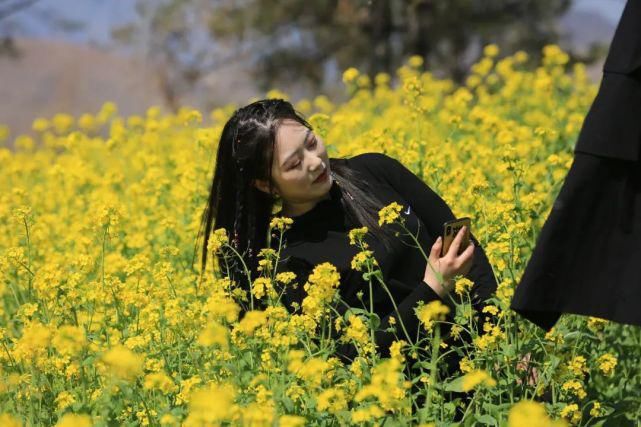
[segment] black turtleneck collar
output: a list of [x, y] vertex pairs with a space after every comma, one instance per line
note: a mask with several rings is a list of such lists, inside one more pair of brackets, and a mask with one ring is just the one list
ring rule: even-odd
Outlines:
[[[340, 202], [341, 192], [337, 183], [334, 179], [329, 191], [330, 197], [326, 199], [323, 199], [316, 203], [313, 208], [303, 214], [291, 217], [293, 220], [293, 224], [287, 234], [293, 234], [299, 232], [305, 232], [315, 228], [323, 228], [328, 225], [335, 223], [342, 226], [343, 210]], [[282, 216], [282, 209], [272, 216], [274, 217]]]

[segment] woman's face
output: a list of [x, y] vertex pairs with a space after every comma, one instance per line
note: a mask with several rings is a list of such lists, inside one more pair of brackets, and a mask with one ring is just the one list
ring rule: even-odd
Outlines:
[[[327, 152], [322, 139], [300, 123], [290, 119], [284, 119], [277, 131], [272, 168], [272, 176], [274, 183], [274, 192], [282, 197], [284, 210], [288, 211], [293, 215], [308, 210], [317, 202], [327, 196], [331, 185], [330, 166]], [[256, 180], [256, 187], [265, 192], [269, 192], [268, 183], [263, 180]]]

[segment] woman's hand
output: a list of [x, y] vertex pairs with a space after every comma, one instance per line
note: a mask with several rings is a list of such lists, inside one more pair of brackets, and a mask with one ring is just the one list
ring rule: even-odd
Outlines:
[[[534, 386], [538, 383], [539, 375], [537, 368], [530, 364], [531, 358], [531, 353], [525, 354], [516, 365], [516, 370], [521, 372], [526, 371], [527, 375], [527, 384], [530, 386]], [[517, 378], [516, 381], [519, 386], [523, 382], [520, 378]]]
[[[454, 285], [454, 277], [458, 275], [464, 275], [468, 273], [471, 268], [473, 260], [474, 246], [473, 241], [459, 256], [458, 253], [465, 230], [466, 226], [463, 226], [456, 235], [446, 254], [442, 257], [440, 256], [441, 250], [443, 244], [442, 237], [438, 238], [431, 249], [428, 263], [425, 270], [424, 281], [442, 298], [450, 292]], [[439, 280], [434, 270], [442, 275], [443, 281]]]

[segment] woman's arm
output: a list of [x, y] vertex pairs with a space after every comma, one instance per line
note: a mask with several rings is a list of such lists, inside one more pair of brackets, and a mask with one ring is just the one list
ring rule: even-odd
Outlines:
[[[369, 170], [371, 174], [392, 187], [411, 207], [425, 225], [429, 235], [434, 239], [430, 242], [431, 246], [437, 237], [441, 235], [444, 221], [455, 219], [455, 215], [445, 201], [424, 182], [397, 160], [383, 153], [365, 153], [349, 159], [350, 162], [358, 162], [359, 166]], [[470, 238], [475, 244], [473, 265], [466, 276], [475, 283], [472, 292], [476, 308], [484, 301], [493, 294], [497, 286], [497, 282], [487, 257], [477, 239], [471, 233]]]

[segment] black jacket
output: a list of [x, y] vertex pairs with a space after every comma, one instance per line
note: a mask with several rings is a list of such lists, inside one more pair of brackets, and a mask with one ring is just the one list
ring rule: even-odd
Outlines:
[[[293, 271], [298, 275], [300, 285], [297, 290], [287, 286], [283, 301], [292, 312], [292, 302], [301, 303], [306, 294], [302, 287], [314, 266], [324, 262], [329, 262], [336, 266], [340, 274], [340, 295], [352, 307], [363, 307], [356, 294], [363, 291], [363, 301], [368, 304], [369, 292], [367, 283], [360, 272], [351, 269], [351, 260], [360, 249], [349, 244], [348, 231], [361, 226], [348, 221], [340, 202], [340, 189], [334, 180], [330, 191], [331, 198], [320, 201], [310, 211], [294, 218], [292, 228], [284, 233], [286, 247], [281, 253], [281, 261], [278, 271]], [[378, 153], [365, 153], [346, 159], [334, 158], [329, 165], [341, 162], [361, 173], [371, 186], [376, 196], [386, 205], [394, 201], [404, 206], [401, 214], [405, 219], [408, 228], [416, 235], [425, 253], [429, 254], [431, 247], [442, 231], [443, 222], [456, 218], [446, 202], [400, 162], [384, 154]], [[392, 250], [386, 250], [382, 244], [368, 235], [365, 240], [373, 251], [411, 337], [415, 339], [419, 324], [413, 309], [419, 301], [429, 302], [440, 298], [423, 280], [427, 263], [418, 249], [410, 247], [411, 240], [407, 237], [394, 240]], [[474, 301], [478, 307], [495, 291], [497, 284], [491, 267], [481, 246], [472, 233], [472, 239], [476, 245], [474, 262], [467, 276], [476, 283], [473, 289]], [[387, 294], [380, 286], [374, 284], [373, 295], [375, 311], [381, 319], [381, 329], [388, 328], [390, 316], [399, 319]], [[395, 338], [392, 333], [380, 332], [376, 336], [376, 342], [383, 357], [388, 356], [388, 347]], [[353, 348], [342, 347], [343, 355], [354, 356]], [[399, 338], [404, 338], [401, 329], [397, 326]], [[452, 303], [447, 297], [445, 303]]]

